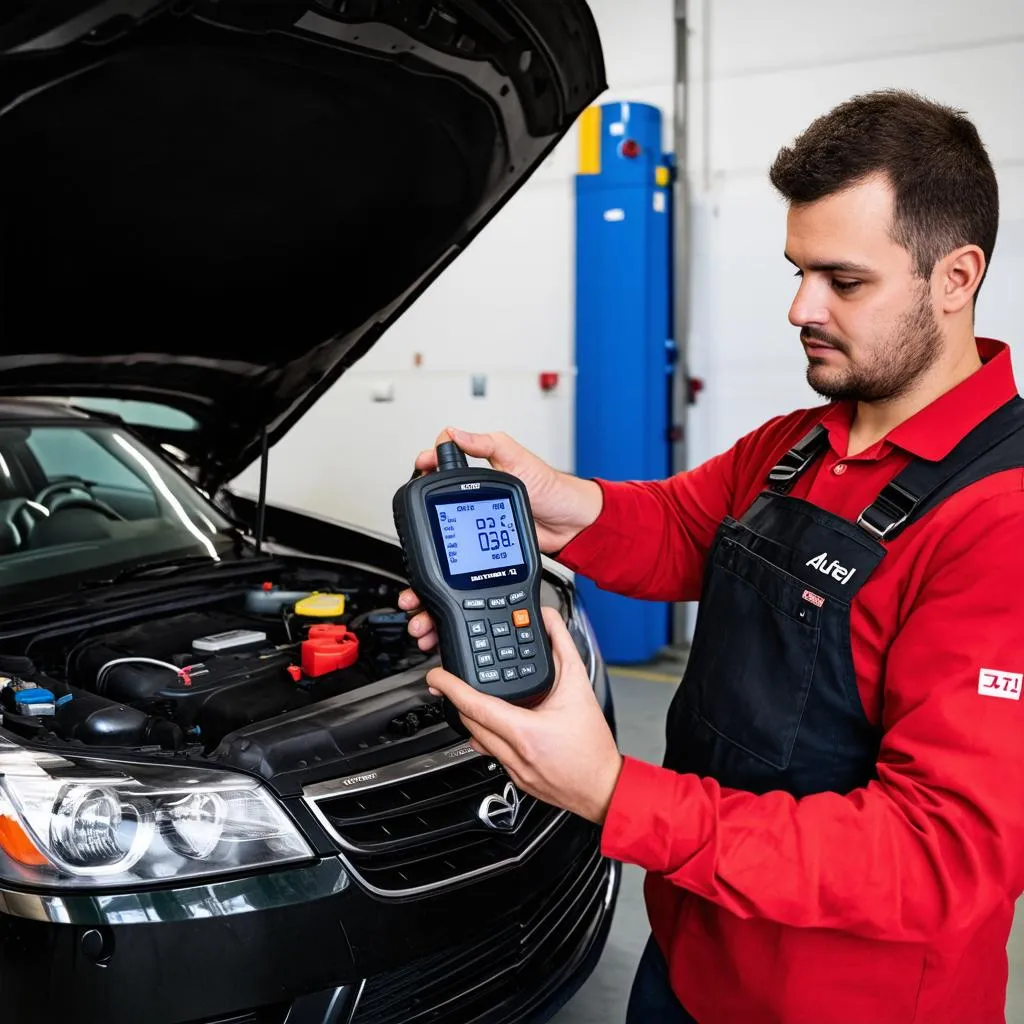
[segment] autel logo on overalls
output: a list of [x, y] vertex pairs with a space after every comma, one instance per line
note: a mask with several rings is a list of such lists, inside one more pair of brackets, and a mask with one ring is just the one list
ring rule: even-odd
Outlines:
[[808, 567], [813, 567], [826, 576], [830, 576], [845, 585], [855, 573], [856, 569], [848, 569], [844, 567], [837, 561], [828, 562], [828, 552], [823, 552], [805, 563]]

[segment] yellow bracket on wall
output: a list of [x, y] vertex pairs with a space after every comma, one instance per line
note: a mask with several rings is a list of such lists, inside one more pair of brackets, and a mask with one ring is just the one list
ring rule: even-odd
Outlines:
[[584, 175], [595, 175], [601, 173], [601, 146], [602, 112], [600, 106], [590, 106], [582, 113], [579, 119], [579, 174]]

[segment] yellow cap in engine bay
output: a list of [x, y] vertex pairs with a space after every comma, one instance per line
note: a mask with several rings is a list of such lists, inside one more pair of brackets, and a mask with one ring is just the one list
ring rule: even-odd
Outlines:
[[294, 613], [299, 616], [314, 618], [333, 618], [343, 615], [345, 611], [345, 598], [344, 594], [322, 593], [315, 593], [298, 601], [294, 606]]

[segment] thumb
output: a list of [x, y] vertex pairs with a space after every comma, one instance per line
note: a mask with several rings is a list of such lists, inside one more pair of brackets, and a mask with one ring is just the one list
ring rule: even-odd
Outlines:
[[440, 667], [436, 667], [427, 673], [426, 678], [428, 689], [432, 694], [446, 697], [461, 710], [468, 700], [472, 701], [475, 691], [463, 680]]
[[510, 725], [526, 712], [495, 696], [480, 692], [453, 674], [441, 668], [434, 668], [427, 673], [426, 680], [431, 691], [446, 697], [462, 716], [476, 722], [501, 736], [506, 734]]
[[467, 455], [490, 460], [497, 454], [497, 445], [494, 435], [487, 433], [472, 433], [453, 428], [448, 428], [448, 435]]
[[415, 461], [415, 468], [421, 472], [434, 471], [437, 467], [437, 447], [446, 442], [454, 441], [467, 455], [490, 459], [495, 452], [496, 446], [494, 438], [488, 434], [474, 434], [451, 427], [445, 427], [437, 436], [433, 447], [420, 452]]

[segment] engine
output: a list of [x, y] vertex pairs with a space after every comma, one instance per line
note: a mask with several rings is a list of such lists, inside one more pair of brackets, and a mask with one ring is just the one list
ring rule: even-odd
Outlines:
[[328, 589], [299, 589], [266, 582], [232, 598], [167, 616], [141, 616], [129, 626], [78, 637], [71, 644], [50, 645], [32, 657], [0, 658], [0, 709], [5, 727], [34, 738], [50, 736], [91, 746], [152, 747], [174, 751], [193, 749], [207, 754], [238, 729], [300, 710], [421, 664], [426, 658], [407, 634], [405, 614], [396, 609], [397, 593], [390, 582], [339, 587], [336, 580], [327, 580]]

